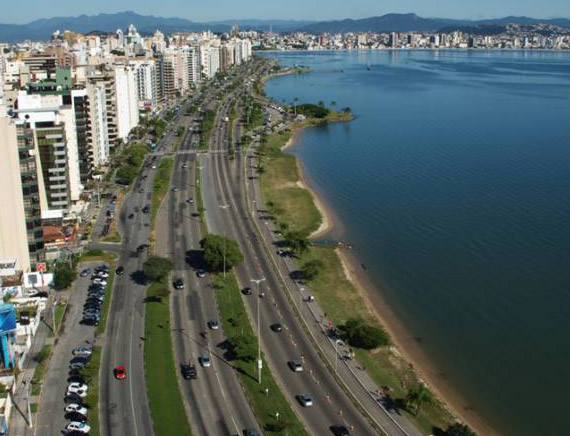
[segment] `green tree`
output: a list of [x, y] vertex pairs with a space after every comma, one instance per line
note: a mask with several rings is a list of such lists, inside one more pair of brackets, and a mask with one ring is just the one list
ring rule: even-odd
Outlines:
[[448, 427], [448, 428], [445, 432], [445, 436], [477, 436], [476, 433], [471, 430], [467, 425], [458, 423], [455, 423]]
[[433, 404], [434, 399], [431, 393], [424, 384], [420, 384], [414, 389], [409, 389], [405, 400], [407, 408], [411, 409], [411, 406], [415, 408], [414, 412], [415, 416], [419, 414], [421, 409], [424, 404]]
[[324, 262], [319, 259], [315, 259], [307, 262], [303, 265], [302, 270], [303, 275], [306, 280], [311, 281], [317, 278], [321, 273], [324, 267]]
[[116, 178], [125, 184], [131, 184], [137, 176], [139, 172], [138, 168], [129, 165], [125, 165], [117, 170], [116, 174]]
[[164, 282], [171, 271], [173, 267], [173, 265], [170, 259], [165, 258], [158, 256], [151, 256], [143, 263], [143, 272], [146, 278], [151, 281], [158, 282]]
[[226, 270], [230, 269], [234, 266], [243, 262], [244, 258], [236, 241], [224, 237], [219, 235], [209, 234], [199, 242], [204, 252], [204, 260], [209, 269], [210, 270], [216, 272], [222, 271], [224, 264], [224, 256]]
[[257, 349], [255, 339], [251, 335], [247, 334], [245, 335], [235, 335], [229, 338], [228, 339], [228, 344], [229, 350], [233, 358], [247, 362], [252, 361], [256, 358]]
[[297, 231], [289, 231], [285, 236], [285, 240], [295, 254], [300, 255], [304, 253], [309, 249], [310, 243], [307, 237], [303, 232]]
[[342, 338], [348, 342], [353, 347], [365, 349], [373, 349], [382, 346], [388, 345], [390, 342], [389, 337], [383, 329], [366, 324], [361, 318], [350, 318], [345, 324], [340, 326], [339, 328]]
[[55, 289], [60, 290], [67, 289], [73, 282], [77, 278], [77, 274], [75, 270], [71, 268], [66, 264], [60, 264], [56, 269], [54, 274], [53, 283]]
[[350, 114], [352, 112], [350, 107], [346, 106], [348, 107], [344, 107], [341, 111], [346, 114]]

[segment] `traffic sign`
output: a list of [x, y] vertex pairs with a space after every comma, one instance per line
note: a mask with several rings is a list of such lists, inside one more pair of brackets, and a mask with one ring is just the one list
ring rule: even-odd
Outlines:
[[45, 263], [38, 263], [37, 262], [36, 267], [37, 272], [44, 273], [45, 273], [47, 268]]

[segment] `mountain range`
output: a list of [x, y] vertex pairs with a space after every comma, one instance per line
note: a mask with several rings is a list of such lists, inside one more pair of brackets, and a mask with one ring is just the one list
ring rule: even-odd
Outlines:
[[257, 19], [241, 20], [228, 20], [200, 23], [177, 17], [167, 18], [143, 15], [130, 11], [111, 14], [102, 14], [91, 16], [83, 15], [75, 17], [56, 17], [36, 20], [26, 24], [0, 24], [0, 42], [15, 42], [25, 40], [49, 40], [55, 30], [69, 30], [81, 33], [89, 33], [94, 31], [106, 33], [114, 32], [119, 28], [126, 29], [129, 24], [134, 24], [142, 35], [149, 35], [158, 29], [165, 33], [212, 30], [214, 32], [228, 32], [233, 24], [238, 24], [242, 29], [265, 30], [272, 29], [276, 32], [302, 31], [316, 34], [325, 33], [412, 31], [434, 31], [443, 28], [447, 29], [472, 27], [490, 25], [522, 24], [527, 25], [543, 23], [570, 28], [570, 19], [537, 19], [526, 17], [510, 17], [482, 20], [460, 20], [437, 18], [423, 18], [413, 14], [388, 14], [377, 17], [317, 22], [294, 20], [261, 20]]

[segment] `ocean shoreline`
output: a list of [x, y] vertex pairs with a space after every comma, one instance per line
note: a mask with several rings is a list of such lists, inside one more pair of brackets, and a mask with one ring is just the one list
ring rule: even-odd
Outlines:
[[[498, 432], [490, 427], [473, 409], [467, 401], [446, 382], [445, 377], [429, 359], [421, 348], [413, 334], [406, 328], [393, 312], [378, 286], [374, 284], [367, 272], [362, 269], [362, 264], [355, 255], [350, 253], [346, 248], [335, 249], [343, 267], [344, 274], [363, 300], [371, 313], [389, 333], [396, 349], [396, 354], [405, 360], [411, 367], [420, 379], [430, 388], [437, 398], [456, 418], [470, 426], [480, 436], [499, 436]], [[300, 157], [294, 156], [298, 165], [300, 181], [296, 182], [298, 186], [310, 192], [314, 202], [323, 220], [320, 227], [310, 235], [310, 239], [321, 237], [332, 232], [335, 228], [334, 214], [307, 179]], [[282, 150], [293, 146], [298, 139], [301, 131], [310, 126], [306, 126], [296, 131]]]
[[[498, 432], [491, 427], [453, 387], [446, 381], [445, 376], [427, 356], [414, 336], [395, 315], [380, 289], [362, 268], [362, 264], [355, 255], [344, 249], [338, 247], [335, 251], [342, 265], [344, 274], [347, 280], [354, 286], [355, 290], [363, 300], [370, 312], [388, 332], [394, 344], [392, 348], [393, 354], [404, 360], [416, 374], [421, 381], [425, 383], [444, 406], [456, 419], [468, 425], [480, 436], [499, 436]], [[299, 178], [297, 186], [310, 192], [312, 199], [322, 219], [320, 226], [308, 238], [315, 239], [333, 232], [338, 224], [334, 217], [332, 209], [321, 197], [315, 187], [311, 185], [310, 178], [299, 156], [294, 156], [299, 172]], [[292, 129], [291, 136], [280, 150], [284, 151], [297, 144], [301, 132], [314, 125], [298, 125]], [[264, 78], [263, 83], [276, 76], [270, 75]]]

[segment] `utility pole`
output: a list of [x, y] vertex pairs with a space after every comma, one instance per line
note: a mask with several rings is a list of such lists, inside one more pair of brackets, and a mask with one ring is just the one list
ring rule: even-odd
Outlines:
[[29, 397], [29, 381], [24, 381], [24, 382], [26, 389], [26, 398], [27, 406], [28, 418], [28, 422], [29, 428], [33, 428], [33, 423], [31, 411], [31, 407]]
[[264, 277], [260, 279], [251, 279], [251, 282], [257, 284], [258, 291], [257, 306], [257, 325], [258, 347], [258, 383], [261, 384], [261, 376], [262, 364], [260, 348], [261, 341], [260, 332], [260, 300], [261, 298], [259, 294], [260, 283], [266, 280]]

